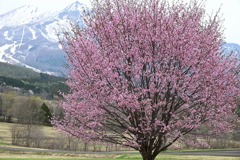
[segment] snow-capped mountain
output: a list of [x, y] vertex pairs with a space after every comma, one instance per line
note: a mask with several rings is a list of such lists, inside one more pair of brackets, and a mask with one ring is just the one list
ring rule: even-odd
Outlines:
[[63, 65], [66, 64], [65, 54], [60, 48], [58, 41], [57, 32], [60, 32], [62, 28], [67, 28], [69, 25], [68, 21], [71, 20], [77, 22], [81, 25], [83, 25], [83, 22], [81, 16], [83, 13], [83, 8], [87, 7], [83, 4], [77, 1], [64, 9], [60, 11], [53, 13], [48, 13], [42, 14], [38, 12], [38, 8], [31, 6], [24, 6], [16, 9], [7, 13], [0, 15], [0, 61], [9, 63], [17, 65], [22, 65], [40, 72], [45, 72], [54, 74], [61, 75], [64, 69]]
[[17, 26], [27, 24], [36, 21], [36, 19], [39, 15], [40, 14], [37, 7], [33, 6], [26, 5], [28, 6], [23, 6], [16, 9], [12, 11], [6, 13], [2, 15], [0, 15], [0, 29], [4, 27], [15, 26]]
[[224, 52], [228, 54], [232, 54], [238, 58], [239, 58], [240, 61], [240, 45], [239, 44], [231, 43], [227, 43], [223, 45]]

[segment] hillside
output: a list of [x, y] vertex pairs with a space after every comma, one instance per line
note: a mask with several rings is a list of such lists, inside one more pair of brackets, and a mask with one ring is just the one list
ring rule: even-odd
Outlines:
[[5, 63], [1, 62], [0, 63], [0, 76], [11, 78], [18, 79], [22, 79], [24, 78], [29, 79], [33, 78], [31, 79], [36, 79], [40, 78], [40, 74], [36, 72], [31, 69], [25, 68], [26, 67], [21, 67]]
[[62, 77], [58, 77], [50, 75], [43, 73], [39, 73], [27, 68], [4, 63], [0, 63], [0, 86], [1, 92], [5, 92], [14, 91], [14, 88], [18, 88], [18, 93], [20, 89], [22, 93], [27, 92], [30, 90], [36, 95], [43, 96], [48, 99], [52, 99], [55, 95], [60, 96], [59, 92], [64, 92], [64, 93], [68, 92], [68, 88], [65, 83], [66, 79], [66, 78]]

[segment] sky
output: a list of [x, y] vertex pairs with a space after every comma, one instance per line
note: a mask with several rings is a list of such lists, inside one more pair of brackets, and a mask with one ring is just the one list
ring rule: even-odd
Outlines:
[[0, 14], [2, 14], [15, 9], [22, 6], [27, 5], [37, 6], [39, 10], [44, 12], [45, 11], [57, 11], [63, 9], [72, 3], [78, 1], [85, 4], [90, 5], [90, 1], [86, 0], [0, 0]]
[[[225, 19], [224, 24], [225, 29], [224, 34], [225, 37], [227, 42], [236, 43], [240, 44], [240, 0], [206, 0], [206, 9], [209, 14], [213, 12], [211, 11], [217, 11], [221, 6], [221, 10], [222, 16]], [[0, 0], [0, 15], [7, 12], [22, 6], [27, 5], [31, 5], [36, 6], [42, 11], [55, 11], [60, 10], [64, 8], [70, 4], [76, 1], [77, 0]], [[78, 0], [78, 1], [83, 3], [90, 4], [88, 0]], [[191, 1], [189, 0], [183, 0], [186, 1]]]

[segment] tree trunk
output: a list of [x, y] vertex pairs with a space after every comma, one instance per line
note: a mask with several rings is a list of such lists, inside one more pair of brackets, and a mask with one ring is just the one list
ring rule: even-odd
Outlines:
[[31, 130], [30, 125], [27, 125], [27, 129], [26, 140], [26, 147], [30, 147], [30, 138]]
[[88, 151], [88, 143], [86, 141], [84, 144], [84, 151]]
[[150, 152], [147, 152], [143, 151], [145, 152], [140, 152], [142, 156], [142, 159], [145, 160], [155, 160], [156, 156], [155, 156], [151, 154], [153, 152], [148, 151]]
[[142, 159], [145, 160], [156, 160], [154, 159], [156, 158], [151, 155], [142, 155]]

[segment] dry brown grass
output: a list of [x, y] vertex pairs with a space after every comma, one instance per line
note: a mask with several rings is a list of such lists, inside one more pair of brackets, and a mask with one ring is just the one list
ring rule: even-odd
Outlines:
[[10, 146], [11, 142], [11, 133], [10, 131], [11, 127], [15, 124], [9, 123], [0, 122], [0, 143], [3, 144], [9, 144]]
[[[4, 144], [11, 145], [11, 131], [10, 131], [12, 126], [15, 125], [21, 125], [19, 124], [10, 123], [0, 122], [0, 144]], [[42, 126], [42, 129], [43, 131], [46, 136], [46, 137], [53, 138], [51, 137], [56, 137], [60, 136], [60, 134], [57, 130], [52, 127]]]

